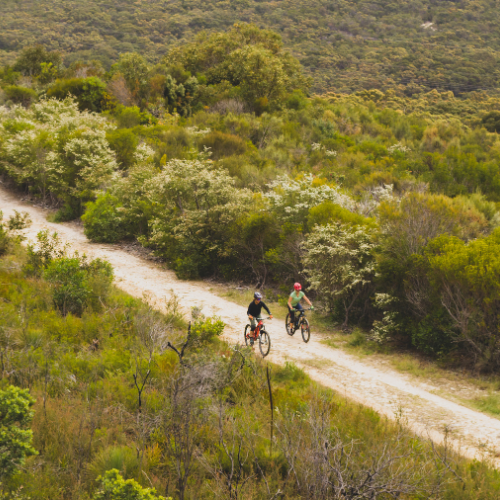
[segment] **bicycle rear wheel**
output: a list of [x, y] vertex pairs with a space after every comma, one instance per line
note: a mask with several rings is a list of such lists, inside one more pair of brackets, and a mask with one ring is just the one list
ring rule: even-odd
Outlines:
[[259, 342], [259, 346], [261, 353], [263, 357], [267, 356], [270, 350], [271, 344], [270, 336], [269, 335], [266, 331], [262, 330], [260, 333]]
[[289, 312], [286, 317], [285, 323], [286, 329], [288, 335], [293, 336], [295, 332], [295, 329], [291, 328], [290, 327], [290, 323], [291, 315]]
[[300, 328], [301, 330], [302, 337], [305, 343], [309, 342], [310, 336], [310, 329], [308, 321], [305, 317], [301, 320]]
[[250, 343], [250, 339], [248, 336], [251, 332], [251, 325], [247, 324], [245, 328], [244, 334], [245, 342], [246, 345], [248, 346], [252, 345]]

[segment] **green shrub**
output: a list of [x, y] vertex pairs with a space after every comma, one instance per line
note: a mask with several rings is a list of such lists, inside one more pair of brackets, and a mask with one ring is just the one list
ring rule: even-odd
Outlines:
[[213, 131], [205, 136], [200, 142], [201, 148], [210, 148], [213, 155], [213, 159], [217, 160], [224, 157], [244, 154], [247, 148], [245, 141], [239, 137], [234, 135], [218, 131]]
[[55, 308], [64, 316], [70, 313], [80, 317], [87, 306], [100, 307], [100, 301], [107, 298], [113, 274], [110, 264], [97, 258], [89, 262], [76, 255], [72, 257], [62, 257], [51, 261], [44, 272], [44, 276], [52, 285], [52, 296]]
[[330, 223], [339, 222], [346, 224], [355, 225], [374, 227], [376, 223], [374, 219], [367, 218], [346, 209], [341, 206], [330, 201], [326, 201], [316, 206], [309, 209], [308, 222], [308, 226], [311, 230], [316, 224], [324, 226]]
[[192, 324], [191, 329], [192, 341], [201, 346], [214, 340], [215, 338], [220, 336], [223, 332], [225, 326], [223, 321], [219, 319], [215, 318], [208, 318], [201, 321], [197, 321]]
[[31, 103], [38, 99], [38, 95], [33, 89], [15, 85], [5, 86], [3, 89], [8, 99], [14, 103], [19, 104], [27, 108], [31, 105]]
[[81, 111], [85, 110], [99, 112], [102, 110], [102, 104], [105, 96], [106, 86], [99, 78], [93, 76], [86, 78], [75, 78], [59, 80], [47, 90], [47, 96], [63, 100], [70, 96], [75, 98]]
[[40, 231], [37, 235], [37, 240], [36, 244], [28, 244], [27, 251], [27, 260], [22, 270], [29, 276], [40, 276], [43, 272], [54, 259], [65, 257], [67, 251], [68, 245], [64, 245], [56, 231], [51, 235], [47, 229]]
[[138, 145], [138, 138], [132, 131], [126, 128], [121, 128], [123, 129], [111, 130], [106, 133], [106, 138], [109, 144], [109, 147], [115, 152], [117, 161], [122, 168], [127, 169], [133, 164], [134, 158], [134, 154]]
[[3, 214], [0, 209], [0, 256], [1, 256], [7, 253], [13, 243], [22, 241], [24, 238], [16, 232], [27, 227], [30, 223], [29, 217], [26, 212], [20, 213], [16, 211], [14, 216], [10, 216], [7, 222], [3, 222]]
[[410, 332], [412, 345], [418, 350], [428, 355], [439, 357], [449, 352], [453, 347], [453, 327], [449, 316], [443, 308], [437, 308], [437, 310], [419, 321], [412, 321], [406, 326]]
[[77, 201], [76, 204], [74, 199], [70, 202], [66, 202], [62, 207], [57, 210], [53, 217], [53, 221], [58, 223], [70, 221], [77, 219], [81, 214], [81, 205]]
[[57, 309], [65, 316], [70, 313], [77, 316], [81, 316], [90, 296], [90, 289], [85, 271], [81, 266], [81, 262], [79, 258], [67, 258], [63, 257], [55, 260], [50, 263], [44, 273], [44, 278], [53, 285], [53, 290], [52, 295], [55, 308]]
[[15, 473], [18, 468], [23, 465], [26, 458], [37, 453], [32, 444], [33, 433], [29, 427], [33, 418], [34, 413], [31, 409], [35, 402], [27, 390], [23, 390], [17, 387], [9, 386], [4, 390], [0, 390], [0, 479], [10, 476]]
[[500, 111], [492, 111], [484, 116], [481, 121], [485, 128], [490, 132], [495, 132], [500, 133]]
[[118, 123], [118, 128], [131, 128], [135, 127], [139, 125], [157, 124], [157, 119], [146, 111], [141, 111], [139, 107], [135, 106], [128, 107], [122, 106], [118, 106], [114, 113]]
[[128, 480], [124, 480], [123, 478], [115, 468], [106, 472], [103, 477], [99, 477], [100, 487], [99, 491], [94, 494], [93, 500], [172, 500], [161, 496], [157, 496], [155, 488], [144, 488], [138, 483], [132, 479]]
[[106, 194], [99, 196], [95, 202], [88, 202], [85, 214], [81, 217], [84, 224], [84, 234], [91, 240], [97, 242], [112, 243], [123, 239], [130, 236], [127, 222], [122, 214], [120, 200], [107, 192]]

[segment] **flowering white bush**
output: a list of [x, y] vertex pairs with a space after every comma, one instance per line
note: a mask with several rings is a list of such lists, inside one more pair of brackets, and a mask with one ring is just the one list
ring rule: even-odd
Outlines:
[[317, 291], [320, 296], [325, 298], [331, 309], [335, 309], [336, 303], [340, 302], [344, 311], [344, 326], [347, 326], [351, 310], [358, 300], [362, 300], [370, 290], [375, 270], [375, 262], [373, 252], [375, 245], [372, 231], [366, 228], [358, 226], [354, 227], [337, 223], [324, 226], [315, 226], [303, 245], [306, 251], [303, 261], [305, 268], [304, 272], [308, 276], [311, 288]]
[[205, 135], [211, 132], [211, 129], [208, 128], [204, 129], [199, 129], [199, 128], [195, 126], [190, 126], [192, 127], [185, 127], [186, 132], [190, 134], [191, 135], [197, 136], [201, 135]]
[[8, 111], [0, 108], [0, 133], [6, 138], [0, 151], [0, 166], [18, 184], [26, 184], [45, 200], [49, 196], [54, 201], [67, 201], [72, 198], [87, 199], [94, 197], [97, 190], [103, 187], [112, 180], [114, 172], [117, 168], [113, 153], [108, 146], [105, 134], [110, 125], [104, 117], [88, 112], [80, 112], [75, 101], [71, 99], [60, 101], [52, 99], [33, 104], [29, 110], [15, 107]]
[[402, 153], [406, 153], [411, 151], [411, 148], [408, 147], [403, 145], [402, 143], [398, 143], [391, 146], [387, 149], [390, 154], [392, 154], [397, 151]]
[[321, 143], [312, 143], [311, 146], [311, 150], [314, 151], [320, 151], [324, 150], [325, 156], [332, 157], [336, 157], [338, 153], [335, 151], [331, 150], [327, 150], [325, 146], [320, 144]]
[[343, 207], [349, 210], [354, 211], [356, 205], [353, 199], [347, 195], [343, 193], [339, 187], [325, 183], [317, 179], [312, 174], [306, 174], [302, 178], [295, 180], [282, 176], [268, 185], [272, 189], [265, 196], [273, 208], [283, 219], [292, 221], [306, 215], [309, 209], [320, 204], [325, 201], [330, 201]]
[[146, 197], [155, 207], [156, 214], [150, 222], [150, 234], [147, 243], [167, 258], [174, 259], [173, 266], [180, 276], [197, 276], [211, 259], [224, 253], [224, 243], [229, 236], [228, 227], [247, 211], [253, 198], [251, 191], [237, 188], [234, 179], [225, 170], [215, 168], [211, 161], [189, 160], [174, 159], [167, 163], [162, 171], [146, 182], [145, 189]]
[[393, 189], [393, 184], [383, 184], [385, 185], [372, 187], [364, 192], [364, 198], [357, 205], [357, 211], [363, 215], [368, 216], [383, 202], [396, 200]]

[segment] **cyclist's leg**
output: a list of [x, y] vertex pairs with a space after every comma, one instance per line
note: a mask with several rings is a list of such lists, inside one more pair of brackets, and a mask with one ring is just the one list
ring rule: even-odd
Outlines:
[[293, 309], [289, 305], [288, 307], [290, 315], [290, 328], [293, 328], [293, 326], [295, 322], [295, 313]]
[[254, 318], [250, 320], [251, 327], [251, 331], [249, 336], [250, 338], [250, 345], [253, 346], [254, 342], [254, 334], [257, 324], [255, 317]]
[[251, 326], [251, 332], [253, 333], [255, 330], [257, 325], [257, 321], [255, 317], [250, 320]]
[[[304, 309], [302, 305], [299, 303], [295, 306], [295, 310], [296, 309], [302, 313], [303, 313]], [[300, 316], [300, 313], [297, 317], [297, 321]]]

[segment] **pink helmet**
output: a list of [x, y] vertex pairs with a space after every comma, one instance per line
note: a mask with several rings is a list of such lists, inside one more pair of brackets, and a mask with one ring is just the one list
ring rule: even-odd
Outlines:
[[301, 284], [297, 282], [294, 284], [294, 288], [296, 291], [300, 291], [302, 288]]

